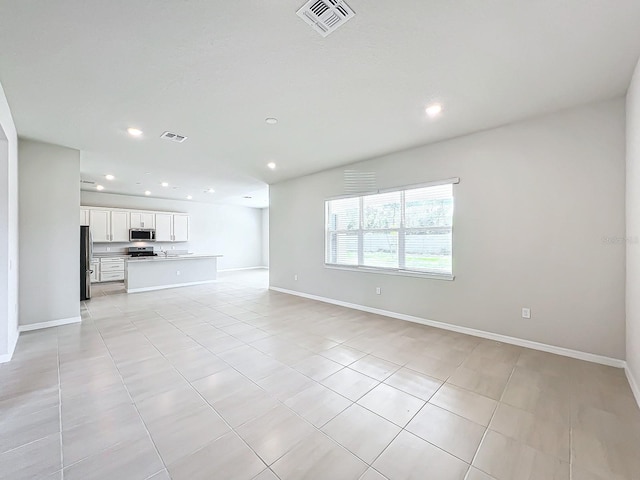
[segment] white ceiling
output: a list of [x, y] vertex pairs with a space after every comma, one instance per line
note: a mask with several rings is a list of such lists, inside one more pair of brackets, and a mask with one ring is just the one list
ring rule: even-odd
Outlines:
[[[640, 50], [640, 0], [434, 1], [397, 0], [389, 2], [347, 1], [357, 16], [326, 39], [314, 31], [294, 13], [306, 0], [217, 1], [213, 0], [0, 0], [0, 76], [21, 136], [81, 149], [81, 178], [102, 182], [108, 192], [141, 195], [148, 189], [156, 196], [184, 199], [190, 193], [198, 201], [266, 206], [267, 184], [390, 152], [503, 124], [530, 116], [625, 93]], [[424, 108], [430, 102], [442, 102], [445, 111], [436, 121], [426, 118]], [[183, 145], [158, 138], [166, 130], [190, 137]], [[130, 125], [144, 130], [143, 137], [135, 139], [125, 133]], [[267, 116], [280, 119], [274, 127], [264, 123]], [[270, 160], [278, 163], [275, 172], [265, 166]], [[117, 177], [112, 183], [103, 179], [109, 172]], [[161, 181], [170, 182], [170, 188], [159, 187]], [[216, 194], [203, 193], [210, 186]]]

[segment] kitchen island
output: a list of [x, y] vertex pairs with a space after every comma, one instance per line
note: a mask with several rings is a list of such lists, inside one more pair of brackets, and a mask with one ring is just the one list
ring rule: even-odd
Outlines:
[[129, 258], [125, 260], [125, 286], [127, 293], [134, 293], [216, 282], [217, 276], [217, 259], [223, 255], [194, 254], [165, 256]]

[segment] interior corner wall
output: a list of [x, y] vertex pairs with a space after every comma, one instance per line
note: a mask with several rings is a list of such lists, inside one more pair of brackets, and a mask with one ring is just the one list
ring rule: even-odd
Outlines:
[[17, 134], [8, 102], [3, 89], [0, 84], [0, 364], [10, 360], [18, 337], [18, 155], [17, 151], [18, 145]]
[[[104, 193], [99, 192], [81, 191], [81, 205], [133, 209], [167, 211], [188, 213], [190, 217], [189, 233], [190, 241], [183, 243], [153, 243], [155, 248], [188, 250], [197, 253], [207, 253], [224, 255], [218, 259], [218, 270], [250, 268], [262, 266], [262, 209], [240, 206], [202, 203], [190, 201], [175, 200]], [[127, 248], [127, 244], [105, 244], [94, 244], [94, 252], [105, 251], [108, 246], [112, 250]]]
[[640, 404], [640, 61], [638, 62], [627, 95], [626, 112], [627, 116], [626, 175], [626, 222], [627, 228], [626, 245], [626, 356], [628, 373], [638, 401]]
[[19, 144], [19, 172], [20, 292], [20, 327], [46, 322], [69, 321], [80, 316], [80, 286], [79, 263], [80, 240], [79, 217], [80, 195], [80, 151], [50, 144], [20, 139]]
[[[618, 359], [625, 359], [625, 107], [623, 97], [548, 115], [469, 135], [356, 163], [346, 168], [363, 172], [375, 172], [380, 190], [456, 177], [462, 179], [454, 188], [455, 205], [453, 245], [454, 281], [332, 269], [324, 267], [324, 200], [343, 193], [343, 169], [334, 169], [270, 186], [270, 286], [315, 296]], [[521, 307], [531, 307], [532, 319], [521, 319]], [[381, 287], [382, 295], [376, 295], [375, 287]]]
[[269, 208], [263, 208], [262, 211], [262, 266], [269, 267]]

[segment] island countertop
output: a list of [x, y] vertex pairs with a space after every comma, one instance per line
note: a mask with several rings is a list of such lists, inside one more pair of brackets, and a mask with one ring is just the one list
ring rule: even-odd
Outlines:
[[203, 259], [218, 258], [224, 255], [206, 254], [191, 254], [171, 255], [165, 256], [160, 254], [156, 256], [140, 257], [132, 257], [124, 259], [127, 263], [148, 262], [158, 262], [171, 261], [190, 260]]

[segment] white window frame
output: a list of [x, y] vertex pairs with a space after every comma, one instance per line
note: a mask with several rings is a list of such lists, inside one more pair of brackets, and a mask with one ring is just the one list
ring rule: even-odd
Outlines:
[[[444, 280], [454, 280], [453, 269], [453, 244], [451, 253], [452, 263], [452, 270], [451, 274], [432, 272], [424, 272], [405, 269], [405, 237], [406, 233], [425, 231], [425, 228], [406, 228], [404, 224], [405, 216], [405, 191], [422, 188], [449, 184], [454, 185], [460, 182], [459, 178], [455, 177], [443, 180], [386, 189], [352, 195], [335, 196], [325, 199], [325, 235], [324, 262], [325, 268], [343, 270], [406, 276]], [[392, 192], [400, 192], [401, 220], [399, 227], [386, 229], [364, 229], [364, 197], [371, 195]], [[398, 231], [398, 268], [384, 267], [363, 266], [364, 260], [364, 243], [363, 238], [365, 233], [378, 231], [383, 232]], [[336, 199], [359, 198], [359, 228], [355, 230], [329, 230], [327, 218], [329, 202]], [[338, 234], [357, 234], [358, 240], [358, 265], [335, 264], [327, 263], [328, 253], [331, 243], [330, 236]], [[429, 227], [429, 230], [447, 229], [450, 227]], [[455, 221], [451, 228], [451, 235], [453, 240]], [[455, 200], [455, 191], [452, 196]]]

